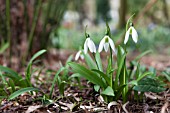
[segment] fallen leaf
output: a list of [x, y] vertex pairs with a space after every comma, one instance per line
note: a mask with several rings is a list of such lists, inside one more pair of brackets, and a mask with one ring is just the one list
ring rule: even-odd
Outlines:
[[37, 109], [42, 107], [42, 105], [38, 105], [36, 106], [29, 106], [26, 112], [24, 113], [30, 113], [36, 110]]

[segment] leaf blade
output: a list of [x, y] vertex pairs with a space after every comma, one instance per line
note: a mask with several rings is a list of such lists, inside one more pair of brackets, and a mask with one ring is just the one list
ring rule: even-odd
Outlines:
[[23, 88], [19, 90], [16, 91], [9, 96], [9, 100], [11, 100], [26, 92], [33, 91], [39, 91], [39, 89], [38, 88], [30, 87], [26, 87], [28, 88]]

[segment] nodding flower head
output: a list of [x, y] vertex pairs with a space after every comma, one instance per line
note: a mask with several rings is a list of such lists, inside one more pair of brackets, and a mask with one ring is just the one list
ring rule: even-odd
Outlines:
[[87, 54], [88, 50], [89, 49], [91, 53], [96, 53], [96, 48], [94, 42], [90, 39], [90, 35], [86, 32], [87, 27], [86, 25], [85, 31], [85, 35], [86, 39], [84, 45], [84, 53]]
[[78, 60], [80, 56], [81, 59], [84, 59], [83, 51], [81, 50], [80, 50], [76, 53], [75, 60]]
[[88, 52], [88, 48], [89, 49], [91, 53], [96, 53], [96, 48], [94, 43], [90, 38], [86, 38], [84, 45], [84, 53], [86, 54]]
[[137, 32], [133, 26], [132, 22], [131, 25], [131, 26], [127, 31], [125, 35], [124, 43], [125, 45], [128, 41], [129, 37], [129, 35], [131, 35], [134, 42], [137, 43], [138, 39], [138, 35]]
[[104, 47], [105, 52], [107, 52], [109, 48], [109, 46], [110, 46], [112, 50], [116, 53], [116, 51], [114, 43], [112, 39], [107, 35], [106, 34], [102, 40], [101, 40], [99, 45], [98, 52], [100, 53], [103, 49]]

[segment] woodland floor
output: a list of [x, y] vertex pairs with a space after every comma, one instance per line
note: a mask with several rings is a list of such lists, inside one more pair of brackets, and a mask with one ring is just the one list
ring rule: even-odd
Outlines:
[[[7, 113], [24, 113], [22, 112], [31, 113], [42, 113], [40, 112], [49, 113], [59, 113], [57, 112], [64, 113], [70, 112], [79, 113], [116, 113], [153, 113], [170, 113], [170, 90], [168, 87], [166, 91], [157, 94], [153, 93], [145, 93], [145, 98], [139, 102], [135, 101], [132, 94], [128, 102], [123, 105], [122, 100], [108, 104], [104, 103], [98, 93], [94, 92], [91, 84], [87, 84], [87, 83], [83, 78], [81, 81], [82, 89], [75, 86], [79, 84], [71, 85], [67, 86], [64, 93], [65, 97], [60, 97], [58, 88], [56, 86], [53, 95], [53, 103], [47, 104], [48, 101], [40, 99], [43, 95], [39, 93], [37, 94], [31, 95], [28, 93], [23, 94], [16, 99], [12, 101], [8, 101], [7, 99], [2, 100], [0, 108], [0, 112]], [[46, 70], [53, 70], [57, 71], [60, 67], [61, 62], [64, 66], [64, 64], [67, 59], [71, 54], [76, 53], [73, 51], [69, 51], [63, 50], [57, 51], [51, 48], [45, 56], [42, 61], [44, 66], [43, 70], [40, 75], [41, 83], [37, 83], [33, 86], [40, 88], [44, 93], [49, 94], [51, 83], [47, 82], [46, 83], [46, 79], [51, 80], [53, 79], [55, 73], [52, 74], [51, 78], [47, 78], [46, 74]], [[147, 55], [142, 58], [140, 62], [144, 65], [148, 67], [150, 66], [154, 67], [159, 71], [170, 69], [170, 56], [166, 55]], [[20, 59], [13, 57], [13, 69], [18, 72], [22, 74], [24, 73], [24, 68], [20, 68], [17, 64], [20, 64]], [[0, 64], [3, 65], [7, 65], [6, 63], [7, 61], [3, 55], [1, 55]], [[128, 60], [132, 59], [138, 54], [134, 52], [133, 56], [128, 56]], [[34, 68], [38, 67], [42, 68], [42, 65], [33, 67]], [[34, 84], [35, 80], [32, 77], [32, 83]], [[170, 88], [170, 84], [168, 81], [167, 83]]]

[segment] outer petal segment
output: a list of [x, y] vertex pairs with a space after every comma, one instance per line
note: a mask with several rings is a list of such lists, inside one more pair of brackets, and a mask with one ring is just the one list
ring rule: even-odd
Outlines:
[[126, 33], [125, 35], [124, 44], [126, 44], [129, 38], [131, 26]]
[[75, 60], [78, 60], [80, 56], [81, 52], [81, 51], [82, 50], [78, 51], [75, 57]]
[[98, 50], [99, 54], [103, 49], [103, 47], [105, 42], [105, 38], [103, 38], [100, 42]]
[[84, 53], [87, 54], [88, 48], [87, 44], [88, 40], [88, 37], [85, 41], [84, 46]]
[[137, 43], [138, 39], [138, 35], [136, 29], [135, 31], [134, 27], [131, 27], [132, 31], [132, 38], [135, 43]]
[[91, 53], [92, 52], [93, 54], [93, 52], [96, 53], [96, 48], [94, 43], [90, 38], [87, 43], [87, 45]]
[[116, 51], [114, 43], [112, 39], [111, 38], [107, 38], [109, 39], [109, 43], [112, 50], [116, 53]]

